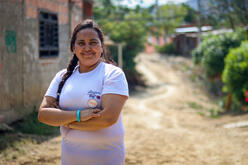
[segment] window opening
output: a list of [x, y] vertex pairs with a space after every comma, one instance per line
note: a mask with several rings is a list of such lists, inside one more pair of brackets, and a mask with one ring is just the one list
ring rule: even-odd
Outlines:
[[40, 57], [58, 56], [59, 51], [58, 42], [58, 19], [57, 14], [48, 13], [46, 12], [40, 11], [39, 14], [39, 26], [40, 30], [39, 37], [40, 35], [39, 42], [40, 40], [39, 44], [40, 48], [39, 53]]

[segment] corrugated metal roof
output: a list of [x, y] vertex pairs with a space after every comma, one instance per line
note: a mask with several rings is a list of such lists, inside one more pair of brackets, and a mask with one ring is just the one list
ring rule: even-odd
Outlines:
[[[198, 32], [198, 27], [185, 27], [183, 28], [176, 28], [175, 31], [177, 33], [187, 33]], [[201, 29], [201, 31], [207, 31], [212, 30], [212, 27], [210, 26], [202, 26]]]

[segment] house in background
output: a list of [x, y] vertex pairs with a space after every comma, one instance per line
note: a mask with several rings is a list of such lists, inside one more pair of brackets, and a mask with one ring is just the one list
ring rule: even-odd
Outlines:
[[[179, 54], [185, 56], [190, 56], [192, 50], [197, 47], [198, 43], [198, 27], [194, 26], [183, 26], [185, 27], [180, 27], [175, 29], [175, 35], [173, 38], [173, 42], [175, 46], [176, 55], [177, 54]], [[202, 26], [201, 28], [201, 32], [205, 32], [213, 30], [211, 26]]]
[[156, 52], [156, 48], [154, 47], [158, 46], [161, 46], [165, 44], [165, 41], [163, 36], [156, 37], [151, 35], [149, 35], [146, 43], [145, 44], [145, 52], [148, 53], [154, 53]]
[[[156, 51], [156, 46], [162, 46], [165, 44], [169, 44], [173, 42], [175, 46], [175, 53], [181, 55], [186, 56], [190, 56], [191, 51], [198, 45], [198, 27], [197, 27], [193, 25], [185, 25], [175, 29], [175, 33], [172, 35], [166, 38], [163, 36], [156, 37], [151, 35], [149, 36], [148, 37], [147, 43], [145, 45], [145, 52], [148, 53], [155, 53]], [[201, 29], [202, 34], [206, 34], [206, 32], [212, 31], [212, 27], [210, 26], [202, 26]]]
[[93, 17], [93, 0], [1, 0], [0, 3], [0, 85], [0, 117], [4, 122], [9, 123], [18, 119], [35, 109], [37, 109], [48, 86], [54, 76], [58, 71], [66, 66], [71, 56], [69, 48], [69, 42], [71, 35], [71, 33], [76, 24], [87, 18]]

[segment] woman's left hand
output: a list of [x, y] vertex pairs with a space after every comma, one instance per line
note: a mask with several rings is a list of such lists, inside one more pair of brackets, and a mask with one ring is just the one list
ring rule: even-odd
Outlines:
[[[89, 120], [93, 118], [99, 117], [101, 116], [98, 112], [102, 111], [99, 109], [83, 109], [85, 110], [81, 110], [80, 113], [80, 121], [83, 122]], [[62, 125], [67, 128], [73, 128], [69, 126], [71, 125], [70, 124], [72, 123], [67, 123], [69, 124]]]
[[100, 117], [100, 114], [98, 112], [102, 111], [99, 109], [83, 109], [85, 110], [80, 111], [80, 120], [82, 121], [86, 121], [92, 118], [99, 117]]

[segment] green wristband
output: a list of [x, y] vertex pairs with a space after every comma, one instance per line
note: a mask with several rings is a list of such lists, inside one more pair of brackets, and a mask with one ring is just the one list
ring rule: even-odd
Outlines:
[[77, 121], [80, 122], [80, 110], [77, 110]]

